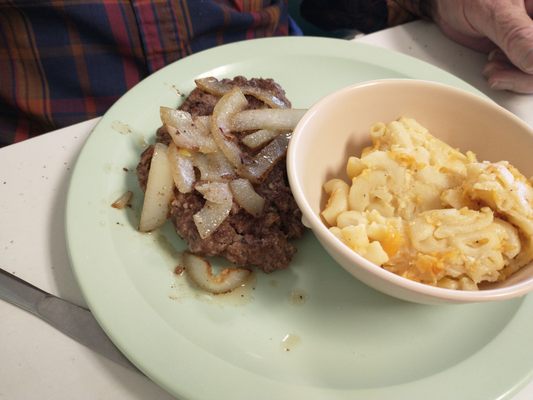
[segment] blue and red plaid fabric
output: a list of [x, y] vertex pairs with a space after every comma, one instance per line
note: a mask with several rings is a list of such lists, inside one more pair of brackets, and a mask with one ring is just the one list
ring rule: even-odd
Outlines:
[[[189, 54], [225, 43], [260, 37], [294, 34], [298, 29], [288, 15], [288, 0], [0, 0], [0, 147], [52, 130], [101, 115], [125, 92], [143, 78], [164, 66]], [[309, 20], [328, 29], [349, 28], [370, 31], [393, 25], [422, 14], [422, 6], [428, 2], [421, 0], [303, 0], [302, 11], [309, 13]]]
[[38, 0], [5, 0], [0, 3], [0, 147], [52, 130], [101, 115], [123, 94], [140, 80], [169, 63], [195, 52], [224, 43], [259, 37], [289, 34], [289, 21], [286, 0]]

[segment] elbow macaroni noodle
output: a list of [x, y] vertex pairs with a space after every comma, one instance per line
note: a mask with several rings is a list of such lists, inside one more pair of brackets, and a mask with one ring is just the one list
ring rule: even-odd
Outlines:
[[349, 157], [346, 168], [349, 184], [340, 179], [332, 179], [324, 184], [324, 190], [330, 198], [321, 214], [333, 234], [349, 247], [370, 261], [394, 273], [415, 281], [451, 289], [478, 290], [478, 283], [502, 281], [533, 259], [533, 185], [517, 169], [504, 160], [496, 163], [478, 161], [472, 152], [462, 153], [434, 137], [414, 119], [403, 117], [386, 125], [379, 121], [369, 129], [373, 145], [363, 150], [361, 157]]

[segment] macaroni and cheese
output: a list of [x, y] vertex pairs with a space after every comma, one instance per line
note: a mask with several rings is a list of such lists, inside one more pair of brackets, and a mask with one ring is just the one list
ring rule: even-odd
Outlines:
[[533, 185], [519, 171], [507, 162], [479, 162], [473, 152], [462, 153], [434, 137], [422, 126], [413, 119], [403, 117], [388, 124], [376, 123], [371, 127], [370, 134], [373, 144], [362, 151], [361, 157], [349, 157], [346, 168], [350, 184], [340, 179], [332, 179], [325, 183], [324, 190], [329, 198], [322, 215], [331, 232], [352, 249], [370, 261], [394, 273], [415, 281], [452, 289], [477, 290], [479, 283], [501, 281], [533, 260]]

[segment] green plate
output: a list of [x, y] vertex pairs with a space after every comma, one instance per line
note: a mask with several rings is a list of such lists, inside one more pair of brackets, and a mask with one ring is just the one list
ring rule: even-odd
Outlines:
[[[143, 140], [152, 141], [159, 123], [159, 106], [177, 106], [194, 85], [193, 80], [201, 76], [232, 77], [236, 75], [273, 78], [284, 87], [295, 108], [308, 107], [324, 95], [355, 82], [383, 78], [410, 78], [432, 80], [475, 91], [471, 86], [444, 71], [410, 57], [355, 42], [310, 37], [261, 39], [222, 46], [193, 55], [162, 69], [134, 87], [107, 112], [88, 139], [75, 166], [68, 195], [66, 232], [73, 269], [88, 303], [103, 328], [125, 355], [155, 382], [182, 400], [361, 399], [506, 399], [530, 379], [533, 366], [533, 296], [498, 303], [446, 306], [425, 306], [399, 301], [381, 294], [355, 280], [328, 256], [310, 232], [298, 243], [298, 253], [289, 269], [268, 275], [258, 272], [250, 286], [230, 295], [215, 297], [196, 292], [184, 278], [172, 274], [178, 262], [175, 253], [185, 247], [167, 223], [158, 233], [142, 234], [136, 231], [142, 199], [134, 173]], [[134, 192], [132, 209], [116, 210], [109, 205], [127, 189]]]

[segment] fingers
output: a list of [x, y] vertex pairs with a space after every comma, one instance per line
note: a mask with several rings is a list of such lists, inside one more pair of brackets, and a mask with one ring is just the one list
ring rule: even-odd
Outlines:
[[510, 63], [510, 61], [508, 57], [503, 53], [501, 49], [497, 48], [495, 48], [489, 53], [488, 57], [488, 61], [500, 61]]
[[501, 90], [508, 90], [519, 93], [533, 93], [533, 75], [526, 74], [514, 66], [504, 54], [504, 53], [499, 50], [491, 52], [489, 56], [489, 61], [486, 65], [483, 71], [483, 75], [487, 78], [488, 83], [491, 88]]
[[456, 30], [452, 27], [445, 21], [441, 21], [439, 26], [441, 30], [447, 37], [456, 42], [464, 46], [480, 52], [488, 53], [497, 46], [489, 39], [485, 37], [479, 37], [467, 35]]
[[526, 11], [524, 3], [522, 6], [514, 5], [510, 5], [505, 9], [499, 9], [494, 11], [494, 23], [488, 23], [483, 29], [486, 35], [498, 45], [505, 53], [514, 65], [526, 73], [533, 74], [533, 22]]

